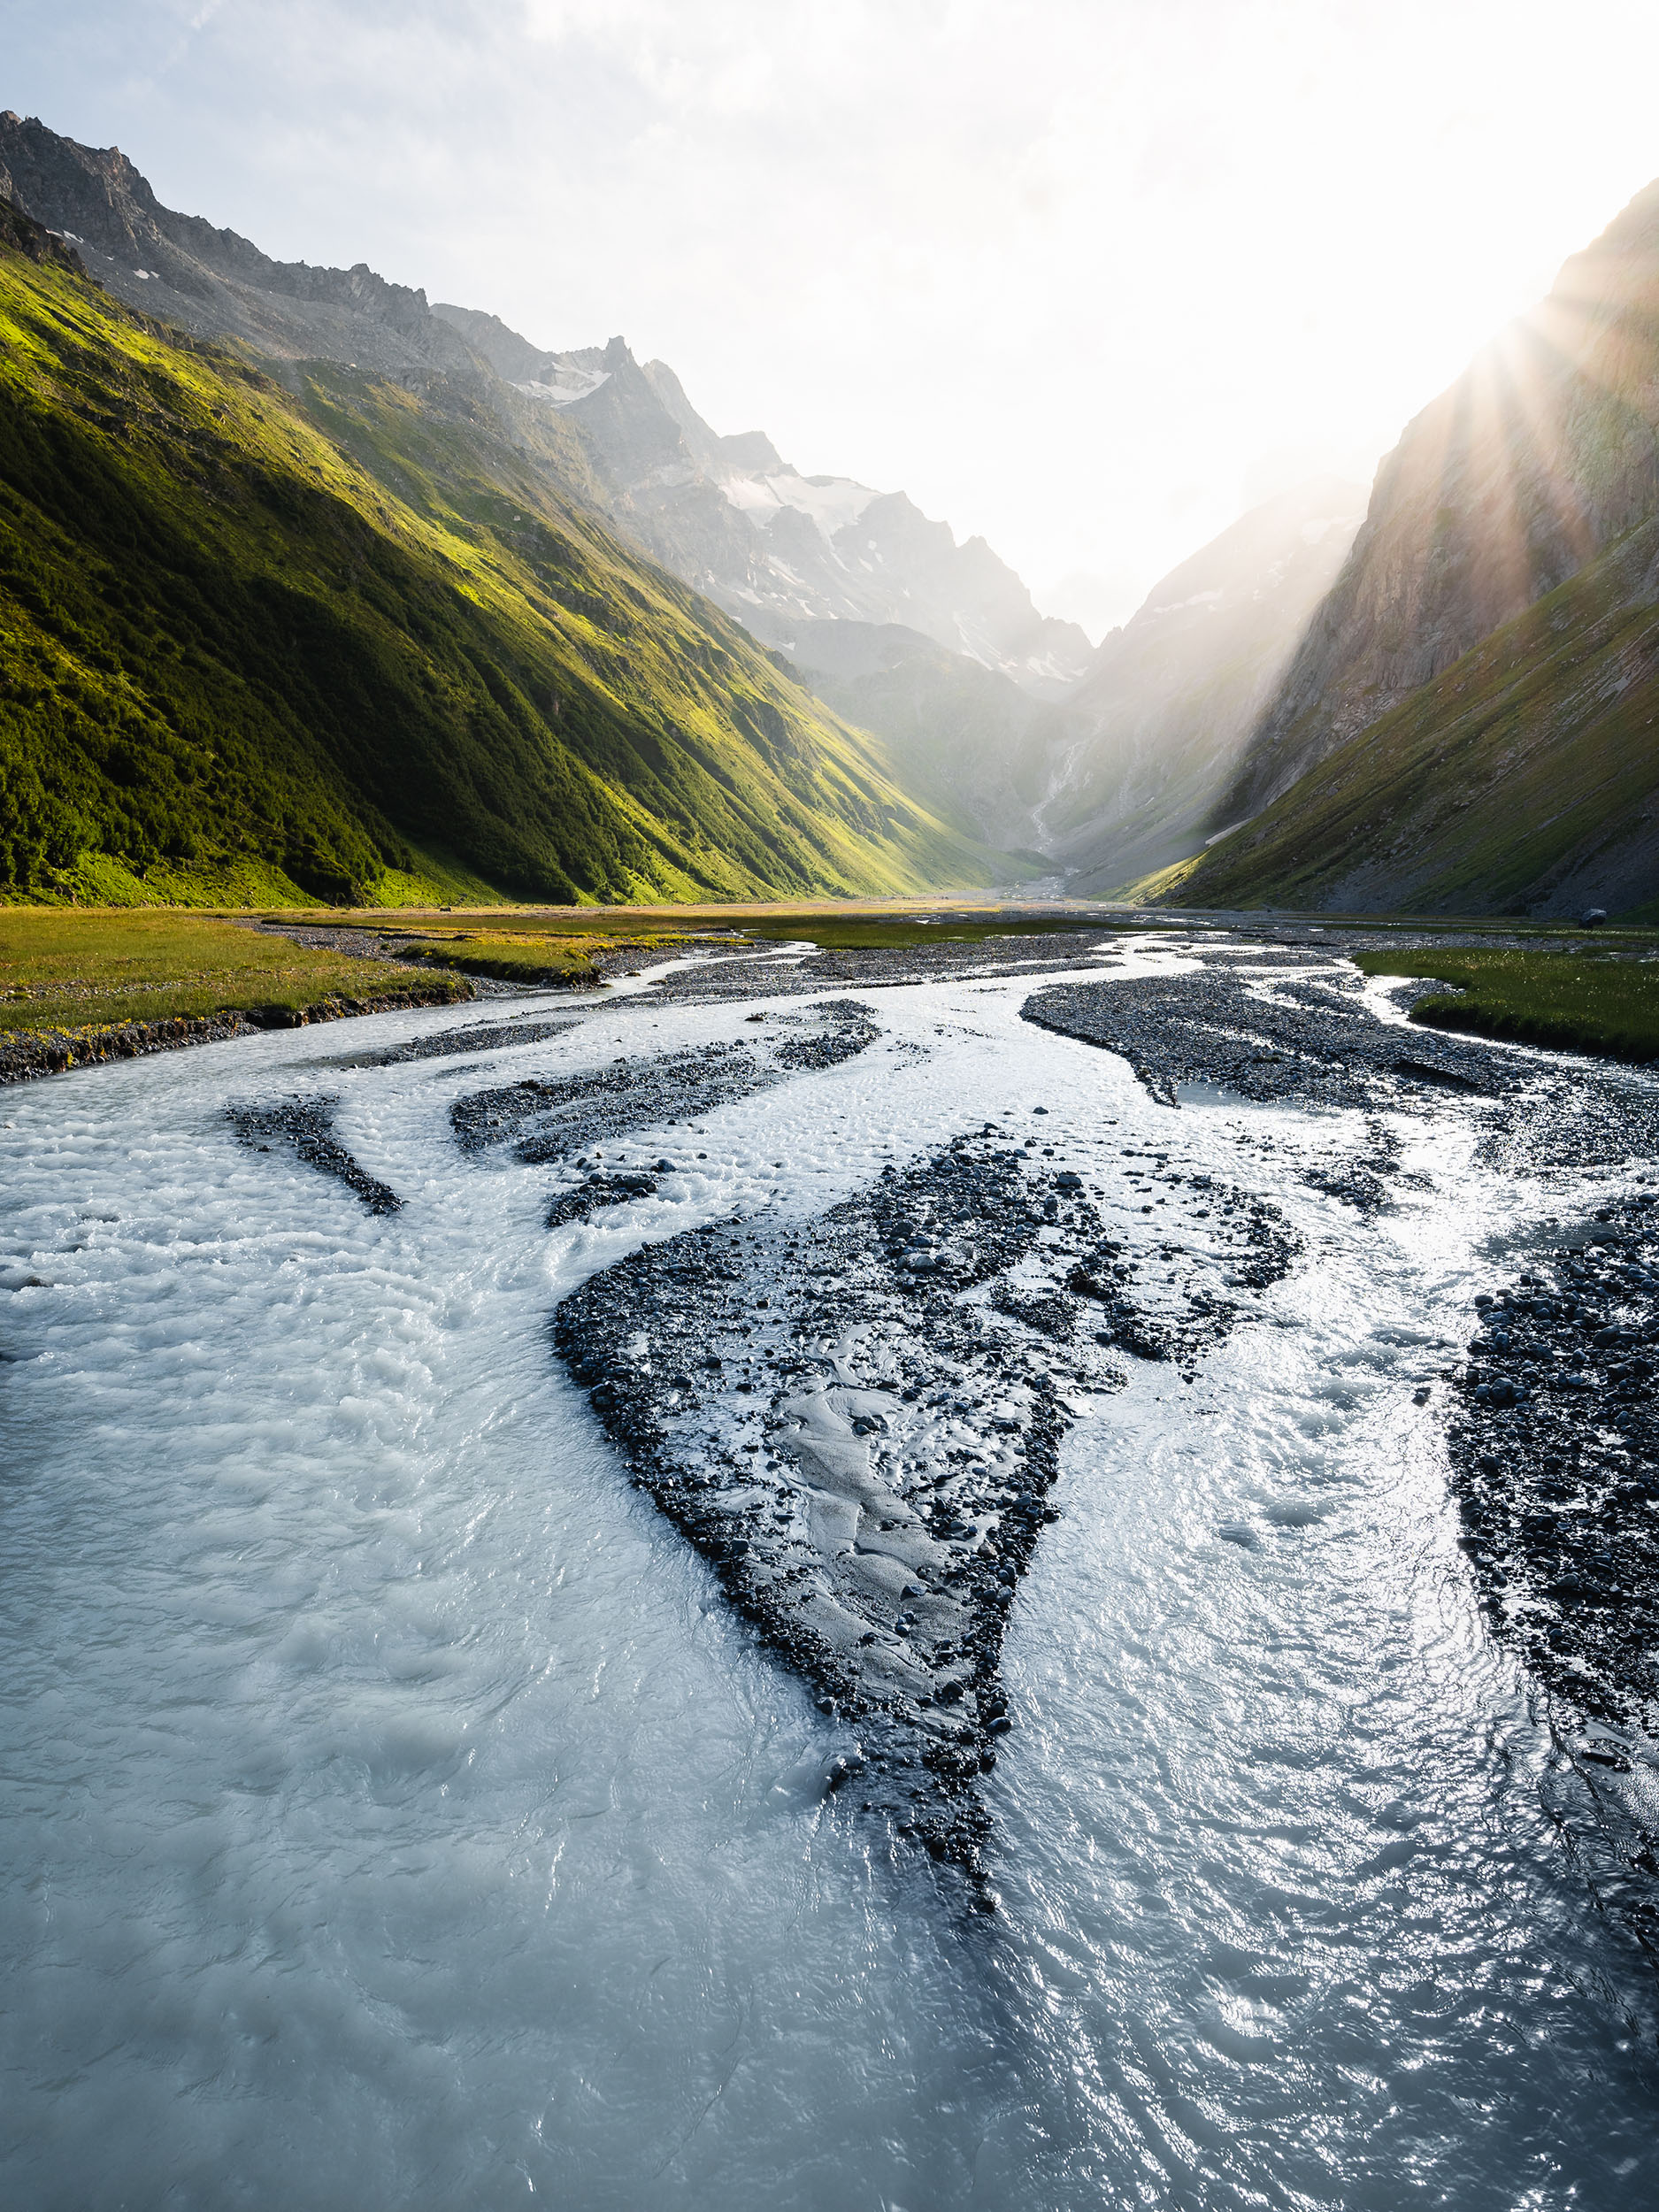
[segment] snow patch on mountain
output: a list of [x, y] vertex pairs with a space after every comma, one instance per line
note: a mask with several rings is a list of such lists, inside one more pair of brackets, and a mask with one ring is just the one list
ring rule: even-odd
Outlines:
[[717, 479], [729, 504], [747, 514], [762, 518], [786, 507], [808, 516], [815, 523], [827, 545], [833, 547], [837, 534], [856, 521], [878, 493], [849, 479], [828, 477], [803, 478], [795, 472], [772, 475], [755, 475], [734, 472]]
[[608, 372], [593, 373], [572, 368], [565, 371], [566, 381], [555, 383], [532, 379], [516, 382], [515, 388], [528, 396], [562, 410], [588, 396], [608, 380]]

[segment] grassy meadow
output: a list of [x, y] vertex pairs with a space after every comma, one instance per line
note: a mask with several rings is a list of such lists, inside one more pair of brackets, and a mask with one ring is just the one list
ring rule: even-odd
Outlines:
[[1109, 926], [1072, 914], [1041, 919], [998, 916], [979, 907], [959, 912], [917, 902], [849, 905], [842, 902], [638, 908], [342, 910], [293, 910], [282, 918], [367, 933], [385, 945], [385, 956], [371, 958], [302, 946], [276, 930], [246, 926], [257, 918], [155, 906], [84, 907], [0, 903], [0, 1033], [63, 1029], [311, 1006], [329, 998], [373, 998], [412, 989], [433, 1000], [468, 996], [467, 975], [538, 987], [581, 987], [599, 982], [601, 956], [633, 953], [645, 956], [700, 944], [726, 948], [803, 940], [827, 949], [910, 947], [941, 941], [959, 942]]
[[1425, 997], [1412, 1010], [1411, 1019], [1432, 1026], [1498, 1039], [1565, 1048], [1640, 1063], [1659, 1058], [1659, 959], [1633, 959], [1479, 948], [1441, 951], [1408, 949], [1356, 954], [1356, 964], [1366, 973], [1425, 978], [1454, 986], [1462, 995]]
[[[1147, 926], [1125, 917], [1061, 910], [1042, 917], [917, 902], [541, 909], [311, 910], [282, 918], [369, 935], [385, 946], [381, 957], [306, 947], [251, 917], [159, 907], [95, 908], [0, 904], [0, 1033], [81, 1028], [227, 1013], [293, 1013], [330, 999], [371, 1000], [411, 991], [431, 1002], [470, 996], [469, 974], [536, 987], [585, 987], [599, 982], [603, 956], [807, 941], [825, 949], [902, 948], [1127, 929], [1140, 934]], [[1632, 936], [1619, 957], [1612, 952], [1474, 946], [1360, 949], [1352, 956], [1364, 973], [1439, 979], [1449, 992], [1420, 1001], [1411, 1018], [1432, 1026], [1640, 1062], [1659, 1059], [1659, 964], [1645, 934]]]
[[403, 929], [383, 933], [399, 946], [402, 956], [463, 974], [477, 975], [532, 987], [591, 986], [600, 980], [597, 956], [611, 952], [680, 947], [692, 941], [683, 933], [652, 932], [620, 935], [580, 930], [524, 930], [517, 929], [465, 931], [408, 939]]
[[288, 937], [186, 910], [147, 909], [101, 911], [62, 908], [0, 906], [0, 1033], [196, 1018], [227, 1012], [297, 1011], [331, 998], [369, 999], [412, 989], [433, 1000], [471, 995], [463, 979], [301, 947]]

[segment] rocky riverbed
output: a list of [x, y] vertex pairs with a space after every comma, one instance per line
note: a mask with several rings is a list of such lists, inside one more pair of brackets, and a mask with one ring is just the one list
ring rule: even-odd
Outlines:
[[1091, 930], [1059, 942], [680, 957], [588, 997], [532, 995], [332, 1032], [271, 1033], [12, 1091], [0, 1123], [0, 1366], [12, 1454], [0, 1664], [12, 1786], [0, 1836], [11, 1915], [2, 2166], [24, 2200], [140, 2200], [237, 2154], [284, 2202], [372, 2202], [395, 2162], [421, 2205], [549, 2200], [708, 2207], [775, 2200], [777, 2173], [811, 2172], [827, 2201], [1073, 2212], [1147, 2196], [1248, 2212], [1263, 2203], [1627, 2204], [1659, 2188], [1651, 1848], [1653, 1077], [1413, 1030], [1403, 986], [1362, 984], [1333, 945]]
[[[1613, 1068], [1557, 1061], [1402, 1027], [1365, 1004], [1361, 982], [1313, 955], [1278, 954], [1271, 982], [1261, 978], [1259, 955], [1240, 950], [1196, 973], [1042, 990], [1025, 1002], [1024, 1018], [1124, 1055], [1152, 1095], [1174, 1109], [1183, 1085], [1218, 1086], [1238, 1097], [1422, 1115], [1438, 1093], [1468, 1099], [1486, 1160], [1548, 1187], [1588, 1174], [1617, 1176], [1623, 1187], [1528, 1256], [1531, 1265], [1493, 1268], [1492, 1286], [1476, 1294], [1467, 1358], [1441, 1371], [1452, 1487], [1463, 1523], [1463, 1543], [1494, 1632], [1517, 1650], [1542, 1694], [1559, 1740], [1586, 1778], [1619, 1868], [1600, 1887], [1628, 1910], [1659, 1959], [1659, 1434], [1653, 1386], [1659, 1347], [1659, 1191], [1630, 1189], [1659, 1177], [1659, 1087]], [[1372, 1120], [1373, 1157], [1303, 1179], [1370, 1211], [1386, 1204], [1399, 1141]], [[1407, 1007], [1418, 994], [1408, 982], [1386, 990], [1384, 1006]]]
[[[1248, 1294], [1279, 1279], [1298, 1248], [1273, 1207], [1204, 1177], [1162, 1228], [1204, 1240], [1205, 1260], [1167, 1244], [1135, 1254], [1108, 1233], [1082, 1173], [988, 1125], [826, 1213], [787, 1227], [710, 1225], [643, 1248], [590, 1279], [558, 1310], [554, 1340], [640, 1486], [712, 1564], [732, 1601], [859, 1739], [832, 1769], [831, 1785], [970, 1876], [981, 1902], [986, 1818], [976, 1788], [1013, 1721], [998, 1671], [1003, 1625], [1043, 1528], [1061, 1517], [1050, 1499], [1074, 1393], [1109, 1393], [1125, 1381], [1120, 1355], [1192, 1367], [1243, 1312]], [[1112, 1173], [1097, 1154], [1067, 1151], [1093, 1178]]]
[[[1425, 1180], [1402, 1168], [1400, 1118], [1474, 1118], [1484, 1156], [1532, 1178], [1643, 1171], [1659, 1129], [1647, 1087], [1624, 1075], [1405, 1026], [1409, 983], [1367, 987], [1325, 945], [1205, 946], [1202, 966], [1166, 961], [1161, 972], [1039, 987], [1024, 1001], [1024, 1018], [1125, 1057], [1172, 1124], [1156, 1153], [1068, 1129], [1064, 1148], [1022, 1146], [993, 1124], [788, 1233], [712, 1226], [641, 1250], [591, 1279], [558, 1314], [555, 1340], [639, 1485], [712, 1564], [731, 1602], [855, 1732], [833, 1778], [860, 1805], [980, 1882], [986, 1829], [977, 1786], [1014, 1719], [998, 1675], [1001, 1624], [1055, 1507], [1048, 1494], [1074, 1399], [1119, 1388], [1125, 1359], [1170, 1360], [1187, 1379], [1259, 1292], [1294, 1265], [1300, 1241], [1273, 1206], [1183, 1159], [1178, 1105], [1184, 1088], [1309, 1111], [1302, 1185], [1374, 1217]], [[1609, 1361], [1540, 1381], [1538, 1320], [1418, 1385], [1419, 1399], [1447, 1392], [1448, 1442], [1469, 1560], [1496, 1629], [1520, 1651], [1575, 1759], [1633, 1779], [1620, 1803], [1597, 1799], [1648, 1871], [1655, 1672], [1654, 1440], [1649, 1431], [1644, 1259], [1607, 1257], [1650, 1225], [1640, 1197], [1570, 1265]], [[560, 1161], [647, 1126], [686, 1131], [705, 1111], [866, 1048], [879, 1031], [867, 1002], [817, 999], [810, 1016], [761, 1015], [752, 1042], [618, 1063], [599, 1077], [526, 1082], [462, 1098], [450, 1116], [464, 1148], [509, 1146], [523, 1163]], [[1119, 939], [726, 956], [668, 969], [649, 1002], [727, 1003], [765, 986], [773, 1004], [831, 982], [889, 989], [926, 979], [1030, 974], [1118, 950]], [[666, 1156], [588, 1169], [549, 1197], [550, 1229], [657, 1194], [680, 1164]], [[1175, 1202], [1152, 1247], [1102, 1233], [1103, 1177], [1148, 1216]], [[1541, 1311], [1536, 1268], [1482, 1294], [1506, 1314]], [[1356, 1141], [1321, 1142], [1335, 1117], [1357, 1111]], [[1614, 1441], [1601, 1436], [1606, 1391], [1616, 1397]], [[1507, 1356], [1525, 1378], [1509, 1384], [1492, 1366]]]
[[[979, 1786], [1015, 1719], [998, 1669], [1007, 1610], [1049, 1524], [1059, 1449], [1079, 1406], [1121, 1388], [1130, 1361], [1167, 1362], [1191, 1385], [1206, 1355], [1295, 1263], [1302, 1241], [1271, 1201], [1187, 1159], [1180, 1138], [1183, 1093], [1295, 1108], [1307, 1116], [1296, 1181], [1373, 1218], [1425, 1182], [1402, 1165], [1402, 1120], [1472, 1123], [1482, 1157], [1543, 1187], [1586, 1174], [1645, 1180], [1659, 1152], [1659, 1107], [1643, 1079], [1407, 1026], [1410, 982], [1369, 987], [1325, 944], [1162, 944], [1154, 972], [1115, 973], [1124, 939], [1089, 933], [826, 954], [804, 948], [680, 958], [614, 1009], [635, 1036], [653, 1007], [765, 1003], [723, 1042], [620, 1053], [596, 1068], [461, 1091], [448, 1115], [461, 1153], [558, 1169], [544, 1219], [557, 1232], [664, 1194], [709, 1156], [694, 1140], [703, 1118], [864, 1056], [882, 1033], [878, 1000], [825, 995], [826, 984], [884, 988], [1031, 976], [1023, 1019], [1124, 1058], [1171, 1122], [1156, 1149], [1070, 1125], [1057, 1147], [989, 1122], [803, 1224], [712, 1222], [640, 1248], [590, 1277], [557, 1310], [554, 1340], [636, 1484], [710, 1563], [728, 1600], [845, 1728], [829, 1786], [961, 1873], [984, 1902], [987, 1828]], [[1651, 1386], [1659, 1344], [1659, 1194], [1622, 1188], [1525, 1267], [1494, 1265], [1468, 1353], [1417, 1385], [1418, 1401], [1440, 1402], [1463, 1548], [1494, 1632], [1517, 1651], [1618, 1843], [1632, 1911], [1659, 1947], [1659, 1916], [1643, 1887], [1659, 1831], [1659, 1461]], [[340, 1179], [372, 1212], [403, 1202], [338, 1140], [334, 1094], [233, 1105], [237, 1137]], [[563, 1038], [583, 1017], [517, 1012], [336, 1064], [467, 1058]], [[1127, 1234], [1100, 1210], [1107, 1197], [1155, 1231]], [[1079, 952], [1102, 972], [1077, 979]]]
[[[458, 1096], [449, 1118], [461, 1149], [565, 1168], [545, 1214], [555, 1231], [671, 1189], [700, 1118], [864, 1052], [880, 1033], [873, 1002], [823, 996], [825, 987], [1033, 977], [1023, 1018], [1125, 1058], [1172, 1125], [1155, 1152], [1070, 1127], [1063, 1148], [1021, 1143], [991, 1123], [802, 1227], [703, 1226], [595, 1273], [558, 1311], [555, 1341], [637, 1484], [711, 1564], [731, 1603], [849, 1729], [830, 1786], [962, 1872], [983, 1901], [987, 1823], [979, 1788], [1014, 1717], [998, 1672], [1006, 1611], [1056, 1508], [1049, 1494], [1074, 1403], [1121, 1387], [1126, 1360], [1169, 1360], [1187, 1381], [1259, 1293], [1294, 1266], [1301, 1241], [1273, 1204], [1185, 1159], [1179, 1132], [1182, 1090], [1307, 1111], [1301, 1184], [1374, 1217], [1425, 1179], [1402, 1171], [1400, 1118], [1473, 1118], [1484, 1156], [1534, 1179], [1629, 1172], [1659, 1156], [1659, 1112], [1640, 1079], [1406, 1026], [1409, 981], [1370, 987], [1324, 943], [1164, 944], [1156, 973], [1113, 974], [1123, 938], [1087, 931], [1049, 938], [824, 953], [807, 948], [696, 956], [664, 966], [633, 1006], [733, 1004], [768, 993], [741, 1036], [711, 1048], [622, 1056], [590, 1074], [527, 1079]], [[1494, 1283], [1479, 1311], [1503, 1317], [1417, 1393], [1445, 1392], [1448, 1448], [1468, 1559], [1495, 1632], [1517, 1649], [1622, 1847], [1636, 1916], [1659, 1932], [1640, 1878], [1654, 1872], [1659, 1492], [1647, 1340], [1659, 1334], [1647, 1197], [1609, 1206], [1575, 1248]], [[375, 1206], [398, 1202], [335, 1144], [327, 1120], [290, 1103], [239, 1121], [244, 1141], [288, 1141]], [[559, 1035], [570, 1019], [517, 1020], [398, 1049], [456, 1055]], [[1155, 1244], [1107, 1234], [1096, 1202], [1108, 1188], [1158, 1225]], [[680, 1154], [604, 1162], [601, 1151], [646, 1130], [672, 1131]], [[1041, 987], [1084, 953], [1106, 973]], [[1335, 1118], [1358, 1113], [1357, 1142], [1322, 1143]]]

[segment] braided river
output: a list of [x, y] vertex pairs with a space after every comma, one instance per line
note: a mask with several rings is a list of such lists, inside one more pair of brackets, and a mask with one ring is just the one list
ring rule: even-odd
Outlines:
[[[1083, 2212], [1083, 2208], [1601, 2212], [1659, 2202], [1659, 2062], [1654, 1969], [1591, 1878], [1581, 1792], [1512, 1656], [1485, 1628], [1447, 1493], [1439, 1379], [1468, 1338], [1473, 1295], [1564, 1198], [1486, 1167], [1458, 1100], [1388, 1123], [1400, 1166], [1394, 1203], [1368, 1216], [1307, 1180], [1306, 1164], [1359, 1141], [1361, 1116], [1196, 1094], [1160, 1105], [1117, 1055], [1020, 1020], [1029, 973], [964, 973], [856, 992], [879, 1033], [854, 1056], [589, 1148], [657, 1187], [549, 1230], [554, 1169], [457, 1146], [449, 1108], [480, 1089], [742, 1041], [749, 1016], [804, 999], [674, 1000], [640, 982], [596, 1002], [492, 1000], [495, 1032], [457, 1055], [477, 1005], [282, 1033], [70, 1074], [0, 1094], [0, 1721], [1, 2198], [18, 2208], [594, 2212]], [[1230, 1178], [1281, 1210], [1301, 1256], [1192, 1366], [1127, 1357], [1111, 1390], [1075, 1384], [1048, 1523], [1008, 1610], [1001, 1666], [1010, 1722], [980, 1787], [992, 1911], [970, 1911], [940, 1868], [825, 1778], [856, 1737], [726, 1603], [718, 1577], [636, 1486], [552, 1345], [558, 1301], [644, 1242], [737, 1217], [803, 1222], [991, 1124], [1041, 1165], [1079, 1167], [1129, 1243], [1156, 1234], [1164, 1171]], [[402, 1206], [381, 1213], [290, 1148], [238, 1141], [232, 1107], [329, 1098], [334, 1140]]]

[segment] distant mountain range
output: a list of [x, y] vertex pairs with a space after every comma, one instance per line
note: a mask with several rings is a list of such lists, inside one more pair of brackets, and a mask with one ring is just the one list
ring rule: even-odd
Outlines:
[[1022, 865], [962, 837], [904, 794], [879, 741], [842, 723], [738, 626], [608, 526], [587, 447], [563, 414], [511, 389], [415, 294], [372, 275], [274, 263], [234, 234], [161, 209], [130, 163], [5, 114], [0, 138], [0, 890], [264, 901], [499, 895], [560, 899], [887, 891], [997, 881]]
[[828, 621], [798, 626], [792, 658], [816, 693], [847, 718], [883, 735], [904, 785], [965, 833], [1044, 860], [1079, 895], [1109, 895], [1190, 855], [1212, 831], [1214, 810], [1352, 541], [1365, 504], [1358, 487], [1323, 479], [1262, 503], [1158, 583], [1130, 622], [1104, 639], [1083, 678], [1056, 703], [1035, 699], [999, 672], [964, 660], [908, 627]]
[[1325, 908], [1567, 913], [1591, 904], [1630, 911], [1659, 902], [1659, 183], [1643, 191], [1590, 248], [1569, 260], [1543, 304], [1487, 347], [1454, 386], [1415, 419], [1379, 471], [1365, 525], [1211, 813], [1211, 827], [1242, 823], [1171, 878], [1163, 895], [1210, 905], [1267, 901]]
[[1364, 513], [1364, 492], [1354, 485], [1329, 479], [1313, 481], [1260, 504], [1161, 581], [1129, 623], [1105, 639], [1086, 679], [1041, 725], [1041, 766], [1026, 763], [1025, 783], [1041, 785], [1029, 839], [1068, 871], [1073, 890], [1106, 894], [1185, 857], [1215, 828], [1214, 814], [1264, 710], [1272, 703], [1304, 631], [1340, 569]]
[[1074, 890], [1199, 903], [1547, 913], [1659, 907], [1659, 185], [1566, 266], [1552, 294], [1409, 426], [1371, 490], [1316, 481], [1258, 507], [1174, 571], [1102, 646], [1048, 617], [981, 539], [961, 543], [903, 496], [790, 466], [760, 431], [721, 437], [695, 411], [673, 372], [625, 345], [549, 352], [488, 315], [351, 270], [274, 262], [237, 234], [164, 208], [127, 159], [0, 116], [6, 438], [0, 449], [0, 787], [8, 809], [0, 883], [66, 883], [97, 854], [175, 885], [257, 860], [281, 895], [392, 896], [417, 882], [580, 896], [945, 887], [1064, 872]]
[[348, 271], [275, 262], [234, 233], [162, 207], [145, 179], [118, 149], [91, 150], [10, 113], [0, 119], [0, 189], [76, 246], [91, 273], [129, 304], [200, 335], [241, 340], [268, 363], [325, 359], [398, 378], [417, 388], [432, 374], [515, 394], [525, 410], [567, 426], [566, 452], [586, 464], [584, 488], [667, 568], [723, 605], [764, 642], [787, 648], [799, 622], [838, 618], [903, 624], [1009, 675], [1040, 695], [1060, 696], [1087, 668], [1093, 647], [1080, 628], [1038, 615], [1024, 585], [980, 538], [957, 545], [948, 525], [925, 518], [902, 493], [881, 494], [842, 478], [804, 477], [780, 459], [763, 433], [718, 437], [692, 408], [672, 371], [658, 361], [641, 368], [623, 341], [563, 354], [539, 349], [489, 313], [427, 302], [424, 292], [388, 283], [362, 264]]
[[804, 625], [835, 619], [904, 626], [1006, 676], [1039, 697], [1061, 698], [1087, 670], [1094, 649], [1080, 628], [1037, 613], [1026, 588], [980, 537], [958, 545], [949, 525], [926, 518], [902, 493], [881, 494], [847, 478], [804, 474], [782, 458], [762, 431], [721, 437], [695, 412], [673, 371], [659, 360], [639, 365], [620, 337], [603, 349], [541, 352], [492, 315], [439, 303], [432, 311], [521, 394], [561, 414], [577, 428], [616, 518], [666, 565], [740, 618], [756, 637], [793, 653]]

